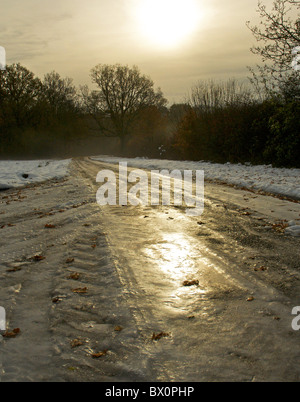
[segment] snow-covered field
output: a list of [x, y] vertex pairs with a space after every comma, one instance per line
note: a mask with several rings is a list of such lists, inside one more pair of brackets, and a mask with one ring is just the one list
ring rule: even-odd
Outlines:
[[32, 183], [41, 182], [54, 178], [61, 178], [68, 174], [68, 169], [71, 159], [67, 159], [65, 160], [41, 160], [19, 161], [0, 161], [0, 190], [18, 187]]

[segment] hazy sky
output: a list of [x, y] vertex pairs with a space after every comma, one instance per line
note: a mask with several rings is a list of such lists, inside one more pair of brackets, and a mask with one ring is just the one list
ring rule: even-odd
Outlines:
[[[71, 0], [0, 0], [0, 46], [6, 47], [7, 63], [19, 62], [42, 78], [45, 73], [55, 70], [63, 76], [73, 77], [75, 85], [90, 84], [89, 70], [99, 63], [137, 65], [143, 73], [151, 77], [171, 103], [182, 101], [194, 83], [201, 79], [214, 78], [218, 79], [232, 77], [243, 78], [248, 75], [247, 65], [255, 65], [257, 60], [248, 49], [256, 42], [246, 26], [246, 20], [258, 23], [257, 0]], [[272, 0], [264, 0], [265, 5], [272, 5]]]

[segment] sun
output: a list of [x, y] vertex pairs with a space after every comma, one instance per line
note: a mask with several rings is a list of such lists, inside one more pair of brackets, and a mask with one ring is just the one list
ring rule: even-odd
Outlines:
[[197, 28], [199, 26], [200, 16], [198, 2], [195, 0], [139, 0], [136, 14], [141, 32], [148, 40], [159, 47], [168, 48], [176, 47], [183, 43]]

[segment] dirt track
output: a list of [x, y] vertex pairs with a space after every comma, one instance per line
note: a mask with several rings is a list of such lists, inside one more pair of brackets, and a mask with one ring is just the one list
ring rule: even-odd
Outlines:
[[[300, 278], [299, 239], [286, 236], [275, 226], [276, 214], [283, 206], [289, 210], [288, 220], [300, 216], [300, 205], [207, 182], [205, 190], [205, 211], [201, 217], [187, 217], [183, 209], [163, 206], [123, 207], [99, 207], [94, 200], [98, 186], [94, 179], [101, 168], [117, 168], [90, 161], [77, 159], [73, 161], [72, 175], [64, 180], [48, 182], [19, 190], [11, 190], [0, 195], [1, 272], [0, 305], [6, 308], [8, 329], [20, 328], [21, 332], [13, 338], [4, 338], [0, 344], [0, 380], [5, 381], [273, 381], [299, 381], [300, 333], [292, 330], [292, 308], [300, 304]], [[183, 286], [186, 280], [197, 280], [199, 285]], [[152, 339], [153, 333], [166, 335], [157, 340]], [[45, 258], [34, 262], [37, 254]]]

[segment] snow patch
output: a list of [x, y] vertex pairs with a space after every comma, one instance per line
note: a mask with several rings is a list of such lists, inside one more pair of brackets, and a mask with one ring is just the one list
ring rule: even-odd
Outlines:
[[285, 229], [285, 233], [294, 236], [300, 236], [300, 225], [299, 225], [293, 220], [294, 221], [289, 221], [288, 224], [289, 226]]
[[69, 171], [69, 165], [72, 159], [67, 159], [63, 160], [42, 160], [20, 161], [0, 161], [0, 190], [23, 186], [31, 183], [40, 182], [54, 178], [61, 178], [67, 175]]

